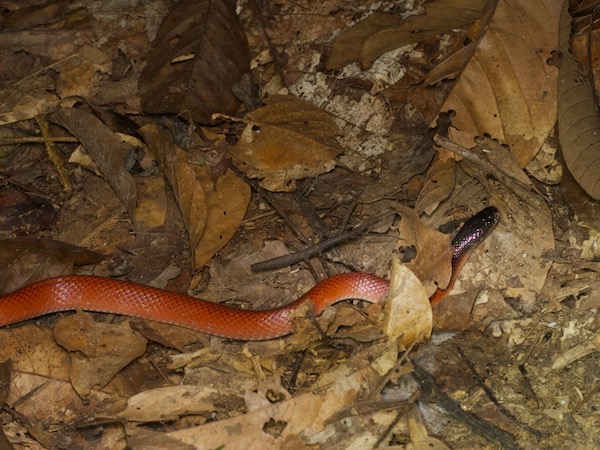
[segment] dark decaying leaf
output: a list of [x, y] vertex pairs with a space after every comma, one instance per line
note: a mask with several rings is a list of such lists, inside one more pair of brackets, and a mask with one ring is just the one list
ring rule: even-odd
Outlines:
[[565, 163], [571, 174], [584, 191], [594, 199], [600, 200], [600, 115], [597, 108], [592, 84], [588, 78], [584, 76], [577, 63], [570, 53], [569, 46], [571, 27], [571, 17], [568, 11], [568, 2], [565, 1], [561, 15], [559, 36], [562, 58], [558, 83], [558, 132], [562, 152]]
[[479, 19], [486, 8], [487, 0], [445, 0], [429, 4], [426, 9], [426, 15], [412, 16], [407, 19], [396, 13], [377, 12], [340, 34], [333, 45], [330, 57], [327, 62], [327, 69], [334, 70], [340, 69], [351, 62], [358, 61], [362, 68], [367, 68], [382, 54], [409, 44], [413, 44], [439, 34], [448, 33], [455, 29], [460, 28]]
[[232, 87], [238, 83], [249, 69], [249, 52], [246, 38], [235, 11], [226, 0], [184, 0], [163, 21], [153, 45], [153, 49], [147, 57], [147, 64], [140, 76], [139, 88], [143, 110], [149, 113], [161, 113], [190, 114], [195, 121], [205, 123], [210, 122], [213, 113], [234, 114], [241, 104], [232, 91]]
[[126, 168], [126, 159], [132, 149], [131, 145], [121, 142], [109, 128], [99, 119], [89, 112], [79, 109], [60, 109], [52, 116], [52, 120], [58, 123], [67, 129], [78, 138], [113, 188], [132, 219], [135, 213], [137, 195], [135, 182]]
[[24, 193], [15, 189], [5, 189], [0, 194], [0, 230], [6, 233], [21, 236], [25, 236], [32, 235], [40, 230], [51, 228], [59, 217], [58, 211], [47, 198], [33, 194]]
[[50, 239], [28, 238], [17, 238], [0, 240], [0, 277], [3, 281], [0, 287], [0, 294], [13, 291], [26, 284], [52, 277], [72, 273], [74, 265], [82, 265], [99, 263], [105, 256], [99, 253], [83, 248]]

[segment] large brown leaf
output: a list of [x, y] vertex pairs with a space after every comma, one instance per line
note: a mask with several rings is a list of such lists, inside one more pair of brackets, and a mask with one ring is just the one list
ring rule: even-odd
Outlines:
[[556, 0], [533, 0], [525, 2], [517, 0], [500, 0], [489, 24], [477, 45], [476, 49], [441, 110], [456, 110], [450, 137], [465, 147], [473, 147], [473, 138], [487, 133], [509, 145], [512, 153], [522, 167], [528, 164], [541, 146], [554, 126], [556, 115], [556, 88], [557, 70], [546, 62], [556, 45], [560, 3]]
[[139, 88], [143, 110], [150, 113], [161, 113], [190, 114], [195, 121], [206, 123], [211, 121], [212, 114], [216, 112], [227, 114], [234, 114], [240, 103], [233, 93], [231, 89], [249, 69], [249, 53], [247, 41], [236, 14], [225, 0], [185, 0], [177, 5], [175, 9], [164, 19], [147, 60], [147, 64], [140, 76]]
[[137, 192], [136, 185], [126, 168], [126, 159], [133, 146], [120, 141], [111, 129], [106, 126], [101, 120], [89, 112], [81, 109], [63, 108], [52, 115], [53, 120], [67, 129], [78, 138], [111, 185], [132, 219], [135, 213]]
[[569, 41], [571, 29], [571, 17], [568, 11], [569, 2], [565, 0], [561, 15], [559, 40], [562, 58], [558, 83], [558, 124], [559, 138], [563, 157], [566, 165], [573, 177], [585, 192], [596, 200], [600, 200], [600, 118], [595, 99], [593, 87], [589, 79], [585, 77], [569, 51]]
[[187, 154], [173, 143], [170, 132], [158, 125], [146, 125], [140, 129], [140, 133], [145, 140], [169, 182], [175, 195], [189, 234], [195, 269], [200, 268], [209, 261], [211, 257], [229, 241], [239, 226], [245, 214], [250, 198], [250, 187], [230, 171], [221, 176], [214, 187], [207, 166], [190, 165], [187, 160]]
[[248, 126], [242, 134], [236, 146], [230, 149], [231, 154], [246, 165], [244, 168], [249, 175], [261, 178], [263, 187], [275, 191], [287, 191], [295, 189], [293, 181], [327, 172], [335, 167], [335, 157], [344, 150], [335, 139], [340, 130], [330, 114], [311, 103], [294, 96], [271, 96], [265, 100], [266, 105], [250, 113], [247, 118]]
[[427, 6], [425, 15], [417, 16], [412, 16], [404, 20], [400, 14], [377, 12], [344, 32], [337, 38], [333, 45], [331, 54], [327, 62], [327, 69], [340, 69], [345, 65], [354, 61], [359, 61], [362, 68], [368, 68], [374, 60], [386, 52], [433, 37], [439, 34], [446, 33], [474, 22], [480, 18], [489, 0], [441, 0]]

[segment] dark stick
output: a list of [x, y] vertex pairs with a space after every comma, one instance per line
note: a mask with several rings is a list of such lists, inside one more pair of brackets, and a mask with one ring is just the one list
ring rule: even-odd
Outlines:
[[413, 361], [414, 370], [413, 374], [421, 386], [424, 396], [423, 400], [434, 402], [448, 412], [452, 417], [468, 426], [475, 432], [505, 450], [519, 450], [514, 437], [510, 434], [487, 423], [473, 414], [463, 410], [460, 405], [438, 387], [433, 376], [418, 365]]
[[393, 213], [392, 211], [389, 211], [370, 218], [360, 225], [346, 232], [337, 235], [320, 242], [295, 253], [275, 258], [265, 261], [257, 263], [251, 265], [251, 269], [254, 271], [272, 270], [284, 267], [306, 260], [315, 254], [321, 253], [328, 248], [339, 243], [356, 237], [365, 231], [383, 218]]

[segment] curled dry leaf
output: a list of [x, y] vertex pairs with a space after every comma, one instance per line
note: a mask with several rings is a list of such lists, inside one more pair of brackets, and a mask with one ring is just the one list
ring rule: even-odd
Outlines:
[[261, 178], [263, 187], [275, 191], [290, 191], [294, 189], [294, 180], [315, 176], [332, 170], [335, 166], [334, 158], [343, 151], [335, 138], [339, 133], [339, 128], [330, 115], [313, 104], [294, 96], [276, 96], [266, 98], [265, 105], [249, 114], [247, 118], [248, 125], [242, 134], [236, 146], [230, 149], [230, 153], [246, 166], [241, 168], [250, 176]]
[[150, 113], [161, 113], [190, 114], [195, 121], [205, 123], [211, 122], [212, 113], [235, 114], [240, 104], [231, 89], [249, 69], [249, 52], [246, 37], [236, 14], [230, 2], [223, 0], [186, 0], [177, 4], [171, 13], [164, 19], [147, 60], [147, 64], [140, 76], [139, 88], [143, 110]]
[[417, 16], [412, 16], [407, 19], [402, 18], [400, 14], [377, 12], [367, 18], [341, 34], [334, 43], [326, 67], [330, 70], [340, 69], [347, 64], [356, 61], [360, 62], [361, 68], [366, 69], [380, 56], [384, 53], [444, 33], [448, 33], [455, 29], [474, 22], [480, 18], [489, 0], [441, 0], [427, 6], [425, 15]]
[[571, 17], [568, 10], [569, 2], [564, 0], [563, 8], [561, 12], [559, 42], [562, 56], [558, 86], [558, 132], [562, 154], [566, 165], [573, 177], [585, 192], [596, 200], [600, 200], [600, 117], [592, 84], [588, 77], [584, 76], [577, 62], [570, 53], [569, 45], [571, 28]]
[[188, 164], [188, 155], [173, 143], [170, 133], [165, 129], [155, 125], [147, 125], [139, 130], [169, 182], [175, 195], [190, 237], [191, 246], [194, 256], [194, 268], [198, 269], [208, 262], [213, 255], [229, 241], [241, 223], [250, 200], [250, 188], [230, 171], [220, 176], [214, 188], [207, 167]]
[[168, 420], [173, 420], [179, 417], [187, 415], [208, 414], [215, 410], [215, 405], [224, 403], [241, 405], [243, 401], [242, 397], [237, 395], [233, 392], [226, 392], [212, 387], [196, 385], [176, 385], [146, 390], [128, 399], [126, 408], [116, 416], [120, 419], [139, 422], [158, 422]]
[[[382, 383], [396, 367], [398, 356], [397, 345], [379, 344], [364, 350], [351, 359], [335, 366], [335, 370], [323, 374], [310, 392], [291, 397], [284, 395], [282, 400], [275, 402], [267, 401], [261, 386], [257, 396], [251, 390], [246, 396], [246, 407], [249, 412], [237, 416], [208, 422], [199, 426], [154, 435], [154, 443], [163, 442], [167, 439], [182, 446], [187, 445], [197, 448], [218, 448], [224, 441], [233, 448], [283, 448], [292, 439], [299, 439], [306, 445], [320, 443], [332, 437], [333, 432], [323, 432], [326, 428], [339, 426], [339, 412], [347, 408], [351, 409], [359, 398], [368, 398], [376, 394]], [[271, 434], [264, 432], [264, 426], [271, 421], [287, 424], [279, 433]], [[193, 392], [191, 396], [181, 396], [181, 400], [186, 403], [180, 409], [193, 408], [193, 402], [196, 398]], [[366, 430], [376, 434], [382, 433], [394, 418], [390, 417], [389, 422], [376, 424], [377, 430]], [[133, 436], [127, 441], [131, 448], [147, 448]], [[199, 393], [202, 402], [214, 400], [207, 390], [201, 389]]]
[[546, 62], [555, 46], [560, 3], [554, 0], [536, 0], [525, 2], [517, 0], [499, 0], [494, 13], [473, 54], [441, 110], [445, 111], [452, 110], [456, 112], [450, 134], [451, 139], [468, 148], [473, 145], [473, 139], [486, 133], [509, 145], [512, 153], [522, 168], [529, 163], [545, 141], [553, 127], [556, 117], [556, 89], [557, 69]]

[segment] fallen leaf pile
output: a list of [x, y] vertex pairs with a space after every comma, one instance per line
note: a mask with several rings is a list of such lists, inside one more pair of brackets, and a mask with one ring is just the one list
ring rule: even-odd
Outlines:
[[[171, 0], [97, 3], [29, 0], [3, 4], [0, 79], [0, 295], [51, 277], [75, 274], [125, 279], [244, 309], [276, 309], [300, 297], [319, 280], [340, 272], [363, 271], [390, 279], [389, 292], [381, 302], [339, 302], [314, 319], [308, 303], [295, 311], [292, 335], [256, 343], [217, 338], [188, 328], [109, 313], [60, 312], [0, 328], [1, 446], [29, 448], [255, 448], [260, 449], [433, 448], [598, 448], [597, 422], [599, 327], [594, 319], [600, 300], [600, 158], [597, 145], [599, 80], [591, 2], [551, 0], [438, 0], [423, 2], [234, 2], [227, 0]], [[474, 249], [447, 298], [432, 309], [429, 297], [448, 285], [452, 271], [452, 238], [466, 219], [490, 204], [500, 211], [501, 220], [488, 238]], [[0, 299], [0, 323], [10, 322]]]

